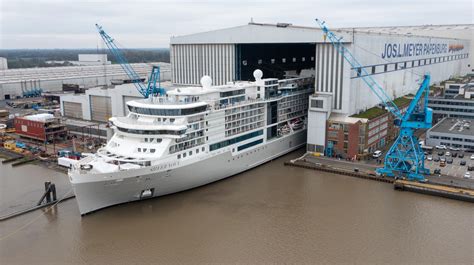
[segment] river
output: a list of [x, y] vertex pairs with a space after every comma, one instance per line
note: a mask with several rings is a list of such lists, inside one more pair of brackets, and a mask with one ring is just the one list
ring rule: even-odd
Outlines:
[[[301, 155], [298, 151], [239, 175], [208, 185], [188, 191], [149, 200], [112, 207], [81, 218], [75, 199], [64, 201], [49, 211], [39, 210], [0, 223], [0, 264], [146, 264], [247, 263], [349, 263], [353, 264], [410, 263], [474, 264], [474, 206], [469, 203], [413, 193], [396, 191], [389, 184], [285, 166], [283, 162]], [[56, 183], [61, 195], [70, 189], [65, 175], [39, 166], [27, 165], [13, 169], [8, 165], [0, 165], [0, 213], [15, 210], [35, 202], [41, 194], [43, 182], [49, 179]]]

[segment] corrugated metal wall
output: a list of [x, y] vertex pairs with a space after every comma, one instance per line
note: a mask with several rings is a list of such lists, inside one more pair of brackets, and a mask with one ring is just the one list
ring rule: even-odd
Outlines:
[[316, 92], [331, 92], [333, 95], [333, 108], [339, 110], [342, 108], [343, 74], [344, 60], [341, 54], [337, 52], [331, 44], [316, 44]]
[[112, 115], [111, 103], [111, 99], [110, 97], [98, 96], [90, 96], [91, 112], [91, 119], [95, 121], [107, 122], [108, 120]]
[[63, 104], [64, 116], [81, 119], [83, 119], [82, 104], [80, 103], [73, 102], [69, 102], [63, 101]]
[[202, 76], [207, 75], [211, 76], [214, 85], [221, 85], [234, 80], [235, 74], [235, 46], [232, 44], [172, 44], [171, 48], [172, 82], [176, 84], [200, 84], [200, 80]]

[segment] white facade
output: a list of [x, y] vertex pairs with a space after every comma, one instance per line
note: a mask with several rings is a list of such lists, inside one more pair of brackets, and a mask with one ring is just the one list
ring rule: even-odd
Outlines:
[[[469, 40], [472, 43], [474, 43], [474, 24], [455, 24], [451, 25], [432, 25], [410, 26], [382, 27], [366, 27], [351, 29], [346, 30], [354, 30], [364, 32], [379, 33], [401, 35], [423, 36], [430, 37], [434, 37]], [[472, 56], [468, 62], [468, 66], [470, 71], [474, 71], [474, 56]], [[472, 55], [474, 54], [474, 45], [470, 45], [469, 52]]]
[[111, 62], [107, 61], [107, 54], [79, 54], [78, 57], [78, 61], [81, 62], [92, 62], [102, 64], [110, 63]]
[[0, 70], [7, 70], [8, 68], [8, 66], [7, 59], [3, 57], [0, 57]]
[[88, 89], [85, 94], [69, 94], [61, 96], [60, 99], [61, 114], [64, 116], [64, 106], [65, 102], [77, 103], [81, 104], [82, 113], [81, 117], [85, 120], [92, 120], [91, 97], [96, 96], [110, 98], [111, 106], [111, 116], [117, 117], [121, 117], [126, 115], [126, 107], [125, 103], [129, 100], [135, 99], [139, 99], [143, 98], [136, 88], [133, 84], [125, 84], [123, 85], [119, 85], [114, 88], [106, 89], [98, 88], [100, 87]]
[[[44, 91], [61, 91], [63, 84], [75, 84], [85, 88], [93, 87], [111, 84], [111, 80], [125, 80], [129, 79], [119, 64], [112, 65], [84, 66], [49, 67], [45, 68], [35, 68], [13, 69], [0, 71], [0, 99], [14, 98], [17, 96], [22, 96], [23, 91], [35, 88], [40, 88]], [[171, 72], [169, 63], [139, 63], [131, 65], [141, 77], [147, 79], [151, 71], [152, 65], [160, 65], [161, 80], [166, 81], [171, 79]]]
[[[431, 74], [431, 83], [435, 84], [453, 77], [465, 75], [469, 72], [468, 63], [469, 59], [470, 41], [466, 40], [442, 38], [435, 38], [399, 35], [356, 33], [353, 42], [348, 48], [369, 73], [372, 73], [372, 66], [375, 66], [375, 72], [372, 76], [385, 90], [392, 99], [416, 92], [422, 79], [423, 74], [427, 73]], [[339, 112], [350, 115], [363, 111], [380, 103], [379, 99], [375, 96], [361, 78], [357, 78], [357, 72], [353, 69], [350, 73], [346, 73], [344, 80], [350, 79], [350, 84], [343, 93], [347, 103]], [[457, 45], [463, 47], [457, 50], [451, 49]], [[387, 50], [391, 52], [391, 56], [387, 56]], [[395, 52], [394, 46], [398, 46]]]

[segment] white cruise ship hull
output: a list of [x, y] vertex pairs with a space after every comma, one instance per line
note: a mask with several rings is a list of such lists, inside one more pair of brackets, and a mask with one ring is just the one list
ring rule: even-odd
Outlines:
[[161, 196], [197, 187], [232, 176], [267, 162], [294, 150], [300, 147], [306, 143], [306, 128], [279, 138], [272, 139], [263, 144], [247, 149], [234, 155], [229, 150], [222, 152], [217, 151], [212, 154], [203, 154], [198, 160], [188, 164], [175, 164], [163, 169], [153, 166], [137, 169], [127, 170], [106, 174], [77, 174], [71, 171], [69, 175], [75, 193], [81, 215], [89, 213], [105, 207], [133, 201], [143, 200], [144, 190], [147, 195], [146, 198]]

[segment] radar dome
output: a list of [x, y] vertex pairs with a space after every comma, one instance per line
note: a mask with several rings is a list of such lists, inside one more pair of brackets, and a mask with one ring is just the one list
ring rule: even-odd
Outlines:
[[212, 83], [212, 79], [211, 77], [206, 75], [201, 78], [200, 82], [203, 88], [207, 88], [211, 87]]
[[253, 75], [255, 79], [255, 80], [259, 80], [263, 77], [263, 73], [260, 69], [256, 69], [253, 73]]

